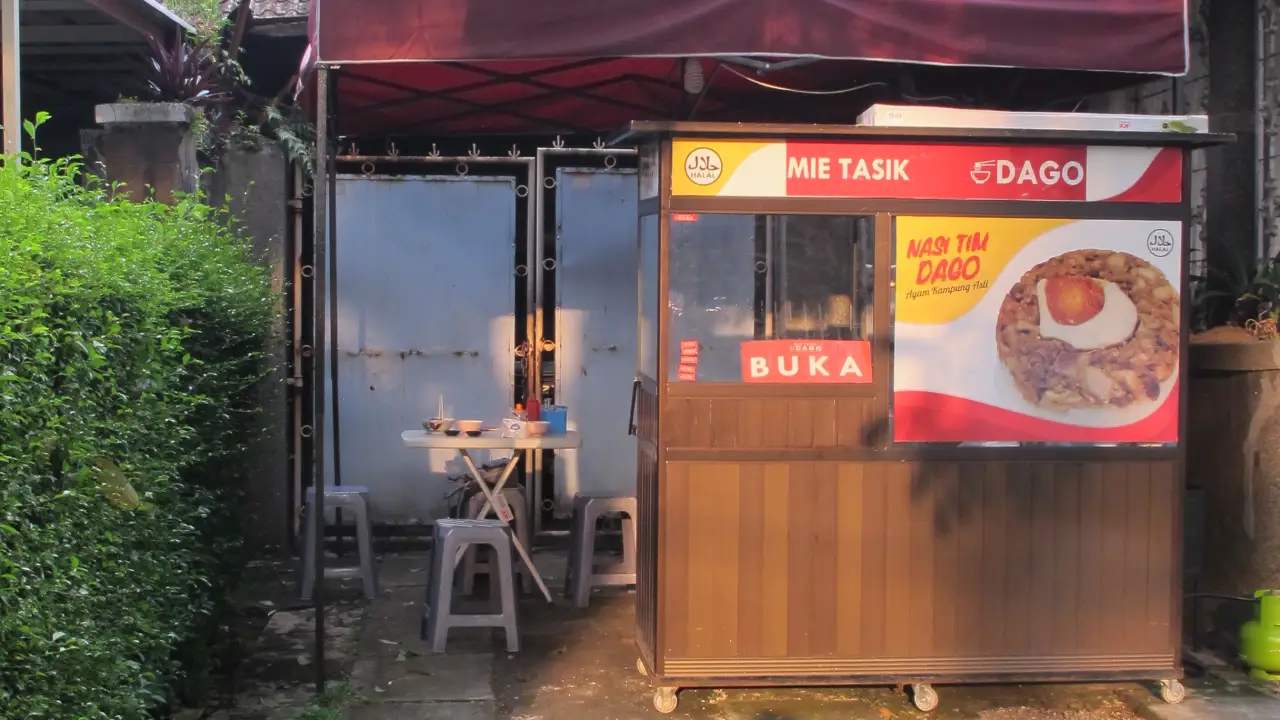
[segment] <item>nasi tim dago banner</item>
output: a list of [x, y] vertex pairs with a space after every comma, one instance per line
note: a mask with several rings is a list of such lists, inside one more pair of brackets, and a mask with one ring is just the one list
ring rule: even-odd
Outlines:
[[947, 217], [903, 217], [896, 218], [895, 340], [893, 373], [894, 439], [898, 442], [988, 442], [1173, 443], [1178, 441], [1178, 374], [1180, 349], [1182, 226], [1173, 221]]

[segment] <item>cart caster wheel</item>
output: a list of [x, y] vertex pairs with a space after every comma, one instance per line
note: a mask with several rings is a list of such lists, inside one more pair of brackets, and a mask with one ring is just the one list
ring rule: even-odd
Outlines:
[[916, 708], [923, 712], [930, 712], [936, 709], [939, 702], [939, 698], [937, 692], [928, 684], [913, 684], [911, 687], [912, 702]]
[[638, 673], [643, 677], [648, 677], [649, 675], [648, 671], [646, 667], [642, 658], [637, 658], [635, 666]]
[[1177, 704], [1182, 702], [1186, 696], [1186, 689], [1184, 684], [1180, 681], [1176, 679], [1160, 680], [1160, 696], [1163, 701], [1169, 704]]
[[666, 714], [674, 712], [678, 706], [677, 688], [671, 687], [661, 687], [654, 690], [653, 701], [654, 707], [659, 713]]

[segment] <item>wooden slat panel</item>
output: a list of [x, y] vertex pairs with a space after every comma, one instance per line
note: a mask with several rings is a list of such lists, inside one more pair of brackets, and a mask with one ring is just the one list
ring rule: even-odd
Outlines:
[[1044, 463], [1031, 467], [1031, 511], [1021, 518], [1031, 537], [1030, 553], [1031, 559], [1029, 579], [1029, 601], [1026, 607], [1028, 627], [1028, 648], [1032, 653], [1041, 654], [1052, 651], [1054, 622], [1058, 619], [1051, 614], [1055, 604], [1053, 578], [1058, 569], [1055, 564], [1055, 532], [1056, 528], [1054, 504], [1056, 500], [1055, 475], [1056, 465]]
[[814, 623], [811, 593], [814, 582], [813, 544], [816, 536], [813, 525], [816, 507], [812, 483], [800, 480], [805, 468], [789, 464], [788, 501], [787, 574], [778, 579], [786, 585], [788, 592], [786, 624], [787, 628], [787, 651], [789, 656], [813, 656], [811, 636], [823, 630]]
[[1009, 564], [1012, 557], [1009, 550], [1008, 516], [1018, 510], [1011, 508], [1009, 466], [996, 465], [985, 468], [986, 476], [982, 496], [981, 512], [983, 556], [981, 562], [984, 611], [980, 641], [981, 654], [996, 655], [1008, 646], [1007, 638], [1011, 637], [1006, 614], [1012, 603], [1008, 593]]
[[760, 408], [762, 433], [760, 447], [766, 449], [772, 449], [786, 447], [789, 439], [789, 402], [784, 399], [770, 399], [762, 400]]
[[765, 576], [765, 534], [761, 532], [767, 512], [763, 465], [754, 463], [741, 465], [739, 470], [740, 486], [738, 497], [740, 520], [738, 524], [739, 541], [738, 556], [738, 581], [742, 591], [737, 599], [737, 608], [739, 635], [737, 652], [740, 657], [764, 657], [765, 597], [761, 590], [769, 584], [770, 579]]
[[763, 656], [768, 657], [783, 657], [787, 656], [789, 591], [786, 580], [789, 576], [788, 562], [789, 522], [789, 477], [788, 466], [784, 464], [767, 464], [764, 469], [765, 501], [766, 514], [762, 523], [764, 550], [763, 587], [758, 590], [764, 595], [764, 645]]
[[833, 398], [821, 398], [810, 400], [813, 419], [813, 447], [817, 448], [838, 447], [837, 400]]
[[712, 442], [714, 434], [714, 423], [712, 414], [713, 400], [696, 398], [685, 400], [686, 406], [686, 411], [689, 415], [689, 442], [691, 446], [704, 448], [713, 446]]
[[706, 600], [698, 600], [689, 583], [691, 571], [700, 572], [701, 568], [691, 567], [688, 550], [690, 536], [695, 523], [702, 523], [702, 518], [689, 503], [692, 476], [700, 469], [686, 464], [666, 463], [665, 480], [661, 487], [663, 516], [659, 521], [665, 549], [659, 576], [662, 586], [658, 589], [663, 597], [662, 609], [664, 616], [660, 618], [661, 632], [668, 656], [691, 656], [688, 630], [690, 607]]
[[1080, 591], [1081, 587], [1079, 554], [1080, 548], [1082, 477], [1080, 465], [1064, 463], [1055, 467], [1055, 492], [1053, 512], [1055, 540], [1054, 547], [1054, 572], [1052, 578], [1053, 625], [1050, 637], [1050, 648], [1056, 652], [1079, 652], [1079, 638]]
[[838, 510], [836, 553], [836, 603], [839, 610], [835, 622], [836, 656], [855, 656], [860, 652], [862, 645], [861, 639], [862, 603], [865, 578], [863, 574], [863, 538], [867, 530], [862, 521], [864, 509], [863, 500], [864, 481], [862, 464], [840, 464], [838, 472], [836, 505]]
[[[637, 461], [637, 497], [638, 515], [636, 519], [638, 556], [637, 561], [637, 590], [636, 597], [637, 637], [642, 650], [653, 661], [652, 655], [658, 649], [657, 628], [657, 567], [659, 555], [658, 534], [659, 530], [657, 462], [654, 446], [643, 438], [638, 444]], [[653, 397], [642, 394], [641, 409], [648, 408], [640, 416], [652, 421]]]
[[867, 447], [864, 436], [864, 420], [866, 412], [872, 407], [873, 403], [863, 399], [855, 398], [841, 398], [836, 401], [836, 420], [837, 444], [841, 447]]
[[787, 401], [788, 431], [786, 446], [790, 448], [812, 448], [814, 444], [814, 433], [813, 400], [809, 399], [793, 399]]
[[874, 410], [874, 400], [869, 398], [832, 397], [718, 398], [669, 398], [667, 412], [664, 418], [663, 440], [668, 448], [705, 450], [766, 449], [862, 448], [869, 446], [864, 430]]
[[734, 657], [738, 655], [739, 622], [737, 610], [740, 591], [739, 578], [740, 486], [739, 466], [735, 464], [717, 464], [702, 482], [705, 489], [696, 501], [710, 505], [713, 521], [699, 537], [706, 536], [706, 543], [714, 571], [711, 575], [710, 604], [713, 609], [710, 645], [712, 655], [718, 657]]
[[716, 588], [715, 576], [719, 563], [716, 545], [719, 533], [717, 525], [725, 519], [715, 490], [723, 485], [719, 478], [726, 466], [718, 464], [705, 464], [692, 469], [686, 487], [686, 495], [690, 513], [700, 519], [689, 526], [684, 549], [688, 559], [687, 586], [690, 597], [699, 598], [700, 602], [690, 603], [685, 631], [690, 655], [694, 657], [716, 657], [718, 649], [714, 643], [714, 625], [720, 610], [713, 601]]
[[[974, 581], [978, 576], [976, 565], [969, 565], [975, 571], [961, 580], [961, 538], [966, 534], [960, 525], [961, 468], [954, 464], [946, 464], [936, 471], [933, 491], [934, 503], [930, 514], [929, 539], [933, 544], [933, 595], [940, 600], [932, 606], [934, 632], [931, 647], [934, 655], [951, 656], [956, 655], [960, 606], [970, 604], [961, 600], [961, 594], [969, 601], [978, 593]], [[950, 541], [939, 541], [950, 537]]]
[[906, 485], [909, 503], [907, 516], [898, 521], [908, 525], [908, 562], [904, 570], [909, 574], [911, 584], [908, 594], [899, 597], [899, 604], [905, 605], [912, 619], [905, 625], [908, 653], [912, 655], [933, 654], [931, 649], [935, 644], [934, 609], [937, 605], [934, 578], [934, 550], [936, 535], [934, 524], [934, 509], [942, 478], [955, 471], [954, 464], [940, 464], [932, 466], [917, 465], [902, 480]]
[[862, 651], [864, 656], [885, 656], [887, 647], [886, 616], [887, 581], [888, 573], [887, 530], [890, 520], [888, 516], [888, 496], [889, 466], [884, 464], [863, 465], [864, 478], [862, 523], [864, 530], [862, 535], [863, 599], [861, 622]]
[[758, 399], [745, 399], [740, 402], [739, 407], [740, 416], [738, 430], [737, 446], [744, 448], [758, 448], [764, 446], [764, 417], [765, 401]]
[[1108, 465], [1103, 468], [1102, 543], [1101, 565], [1103, 569], [1102, 582], [1102, 612], [1097, 618], [1103, 629], [1098, 639], [1098, 652], [1107, 652], [1120, 645], [1126, 619], [1122, 611], [1125, 599], [1126, 571], [1125, 551], [1128, 494], [1127, 489], [1128, 477], [1125, 465]]
[[955, 547], [957, 555], [955, 605], [956, 625], [955, 655], [976, 655], [981, 653], [984, 640], [984, 622], [990, 609], [984, 596], [988, 591], [988, 583], [984, 573], [984, 493], [987, 480], [984, 476], [984, 465], [964, 462], [959, 468], [959, 483], [956, 515], [957, 531], [955, 541], [949, 544]]
[[1042, 659], [1079, 657], [1082, 671], [1106, 667], [1110, 657], [1144, 654], [1175, 661], [1177, 648], [1172, 622], [1176, 607], [1175, 518], [1179, 480], [1175, 462], [1105, 464], [976, 462], [807, 462], [747, 463], [669, 462], [663, 492], [662, 638], [668, 658], [745, 661], [772, 658], [879, 660], [892, 664], [908, 658]]
[[885, 654], [889, 657], [904, 657], [910, 654], [910, 626], [913, 620], [909, 599], [913, 590], [910, 537], [911, 487], [912, 468], [904, 464], [888, 467], [888, 479], [885, 484], [886, 502], [885, 516], [887, 525], [884, 532], [885, 542], [885, 581], [883, 585], [885, 608]]
[[1004, 648], [1014, 654], [1028, 654], [1031, 650], [1031, 627], [1033, 622], [1042, 621], [1032, 610], [1031, 575], [1033, 560], [1030, 516], [1032, 503], [1033, 478], [1030, 466], [1021, 462], [1009, 465], [1009, 475], [1005, 491], [1009, 498], [1006, 509], [1005, 518], [1007, 531], [1005, 552], [1007, 559], [1005, 595], [1005, 620], [1007, 624]]
[[1107, 577], [1105, 560], [1106, 544], [1104, 505], [1104, 481], [1102, 468], [1097, 465], [1084, 465], [1081, 470], [1080, 514], [1079, 597], [1080, 644], [1078, 649], [1083, 653], [1099, 652], [1104, 644], [1104, 634], [1106, 629], [1101, 621], [1105, 608], [1104, 588]]
[[1171, 551], [1179, 545], [1176, 534], [1178, 509], [1177, 494], [1181, 486], [1173, 462], [1151, 465], [1150, 528], [1147, 562], [1148, 578], [1146, 615], [1148, 633], [1143, 646], [1157, 649], [1167, 644], [1173, 633], [1181, 631], [1181, 623], [1177, 621], [1176, 609], [1179, 605], [1174, 589], [1181, 570], [1179, 566], [1180, 554]]
[[1141, 648], [1148, 636], [1146, 629], [1146, 607], [1148, 575], [1145, 566], [1148, 556], [1151, 488], [1149, 465], [1133, 463], [1125, 465], [1127, 496], [1124, 546], [1115, 550], [1123, 553], [1126, 571], [1124, 585], [1123, 610], [1120, 614], [1123, 620], [1122, 637], [1126, 647]]
[[809, 644], [811, 656], [827, 657], [836, 655], [837, 599], [837, 541], [840, 523], [838, 466], [833, 463], [819, 463], [808, 466], [812, 473], [809, 483], [796, 483], [802, 487], [808, 484], [811, 510], [810, 526], [812, 535], [811, 553], [812, 571], [808, 595], [810, 634]]
[[741, 410], [742, 401], [735, 399], [717, 399], [711, 402], [712, 427], [711, 446], [716, 448], [731, 449], [738, 447], [740, 430]]

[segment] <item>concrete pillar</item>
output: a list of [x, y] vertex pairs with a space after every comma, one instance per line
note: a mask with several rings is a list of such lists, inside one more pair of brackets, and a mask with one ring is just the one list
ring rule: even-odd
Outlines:
[[157, 103], [139, 102], [98, 105], [95, 109], [96, 120], [103, 128], [81, 131], [81, 142], [87, 170], [112, 183], [124, 183], [124, 190], [133, 201], [141, 201], [154, 192], [155, 199], [170, 204], [178, 192], [193, 192], [197, 188], [200, 174], [196, 150], [196, 142], [190, 129], [195, 109], [182, 103]]
[[283, 301], [289, 260], [285, 254], [290, 217], [287, 203], [289, 166], [281, 150], [272, 143], [257, 149], [227, 148], [214, 171], [206, 177], [206, 190], [211, 204], [226, 207], [235, 219], [240, 230], [250, 238], [254, 253], [270, 274], [277, 304], [272, 335], [265, 360], [270, 374], [259, 384], [260, 434], [252, 452], [256, 458], [255, 469], [246, 486], [247, 538], [264, 554], [288, 554], [292, 529], [291, 484], [288, 462], [288, 396], [286, 382], [287, 340], [285, 330]]

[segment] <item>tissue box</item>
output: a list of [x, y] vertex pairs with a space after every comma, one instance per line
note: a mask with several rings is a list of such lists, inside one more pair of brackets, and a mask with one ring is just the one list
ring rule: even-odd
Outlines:
[[515, 418], [503, 418], [503, 436], [510, 438], [526, 438], [530, 436], [531, 430], [527, 421]]
[[563, 406], [544, 406], [541, 410], [541, 419], [548, 422], [548, 434], [563, 434], [567, 432], [567, 408]]

